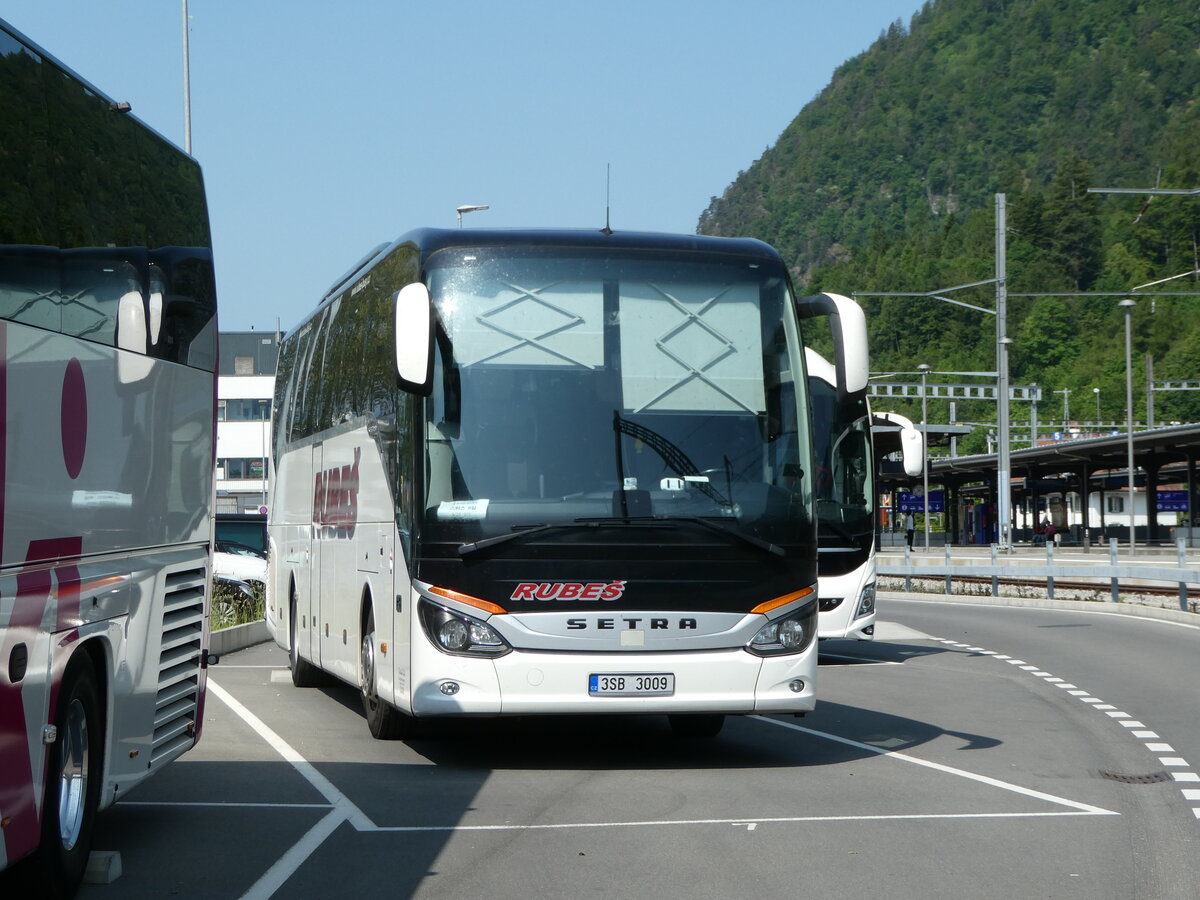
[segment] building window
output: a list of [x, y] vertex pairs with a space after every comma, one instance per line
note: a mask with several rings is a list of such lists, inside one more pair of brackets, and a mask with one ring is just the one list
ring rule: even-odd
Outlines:
[[218, 401], [218, 421], [236, 422], [241, 421], [268, 421], [271, 416], [272, 399], [229, 399]]
[[217, 460], [217, 480], [263, 480], [265, 461], [260, 458], [226, 458]]
[[1106, 510], [1110, 513], [1120, 513], [1124, 512], [1124, 497], [1120, 496], [1108, 496], [1106, 499]]

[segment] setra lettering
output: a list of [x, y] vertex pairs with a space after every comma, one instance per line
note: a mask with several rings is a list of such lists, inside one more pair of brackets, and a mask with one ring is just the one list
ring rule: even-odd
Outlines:
[[[627, 630], [633, 631], [660, 630], [698, 630], [698, 620], [688, 617], [680, 617], [673, 626], [669, 619], [656, 617], [648, 619], [637, 617], [624, 617], [619, 619], [606, 617], [587, 618], [583, 617], [573, 617], [566, 620], [566, 630], [597, 630], [604, 631]], [[623, 628], [618, 626], [618, 622], [623, 623]]]

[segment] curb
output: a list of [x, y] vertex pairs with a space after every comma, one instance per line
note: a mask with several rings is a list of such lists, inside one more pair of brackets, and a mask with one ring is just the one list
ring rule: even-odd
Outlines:
[[922, 593], [880, 590], [880, 599], [892, 598], [901, 600], [950, 603], [974, 605], [1000, 606], [1082, 611], [1115, 615], [1123, 615], [1181, 623], [1200, 628], [1200, 615], [1186, 611], [1143, 606], [1135, 604], [1085, 600], [1069, 601], [1033, 599], [1001, 596], [997, 597], [934, 593]]
[[237, 625], [211, 632], [209, 648], [210, 652], [218, 656], [271, 640], [265, 621], [259, 620], [248, 624]]

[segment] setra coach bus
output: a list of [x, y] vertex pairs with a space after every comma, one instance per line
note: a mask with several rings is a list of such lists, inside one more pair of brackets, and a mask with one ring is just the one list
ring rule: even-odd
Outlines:
[[819, 315], [833, 323], [840, 384], [863, 391], [867, 380], [865, 327], [857, 306], [843, 297], [795, 297], [778, 252], [756, 240], [611, 232], [597, 231], [417, 230], [375, 250], [336, 283], [282, 344], [275, 400], [267, 620], [277, 642], [289, 650], [293, 682], [302, 687], [333, 677], [359, 687], [370, 732], [381, 739], [408, 736], [424, 717], [618, 713], [666, 713], [674, 730], [693, 737], [717, 734], [727, 714], [802, 713], [814, 709], [817, 662], [817, 532], [810, 406], [801, 323]]
[[871, 413], [865, 383], [859, 391], [840, 390], [837, 368], [809, 347], [806, 351], [810, 392], [814, 415], [814, 451], [817, 467], [816, 487], [818, 518], [820, 607], [818, 633], [820, 639], [873, 640], [876, 622], [876, 561], [878, 518], [877, 466], [882, 457], [898, 453], [903, 470], [910, 476], [920, 475], [924, 461], [924, 440], [909, 419], [894, 413]]
[[198, 164], [6, 24], [0, 21], [0, 419], [0, 851], [0, 870], [24, 860], [0, 878], [29, 880], [28, 896], [69, 896], [85, 872], [97, 813], [192, 746], [199, 736], [205, 684], [206, 613], [212, 532], [216, 341], [215, 294], [206, 201]]

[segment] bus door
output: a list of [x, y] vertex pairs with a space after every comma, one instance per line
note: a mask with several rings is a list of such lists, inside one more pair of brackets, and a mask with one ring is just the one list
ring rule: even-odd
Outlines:
[[285, 524], [280, 537], [282, 545], [274, 549], [282, 555], [283, 565], [274, 565], [278, 586], [277, 603], [289, 604], [294, 594], [295, 606], [287, 615], [294, 618], [291, 628], [299, 655], [315, 662], [319, 659], [319, 647], [314, 641], [317, 625], [318, 605], [315, 601], [319, 554], [315, 516], [316, 497], [313, 460], [314, 450], [311, 446], [300, 446], [287, 452], [286, 465], [277, 466], [272, 506]]
[[319, 661], [322, 667], [350, 683], [357, 683], [360, 634], [359, 610], [362, 588], [360, 579], [348, 575], [357, 571], [355, 538], [357, 511], [357, 488], [353, 485], [357, 470], [352, 433], [318, 443], [313, 449], [314, 483], [313, 606], [318, 626]]

